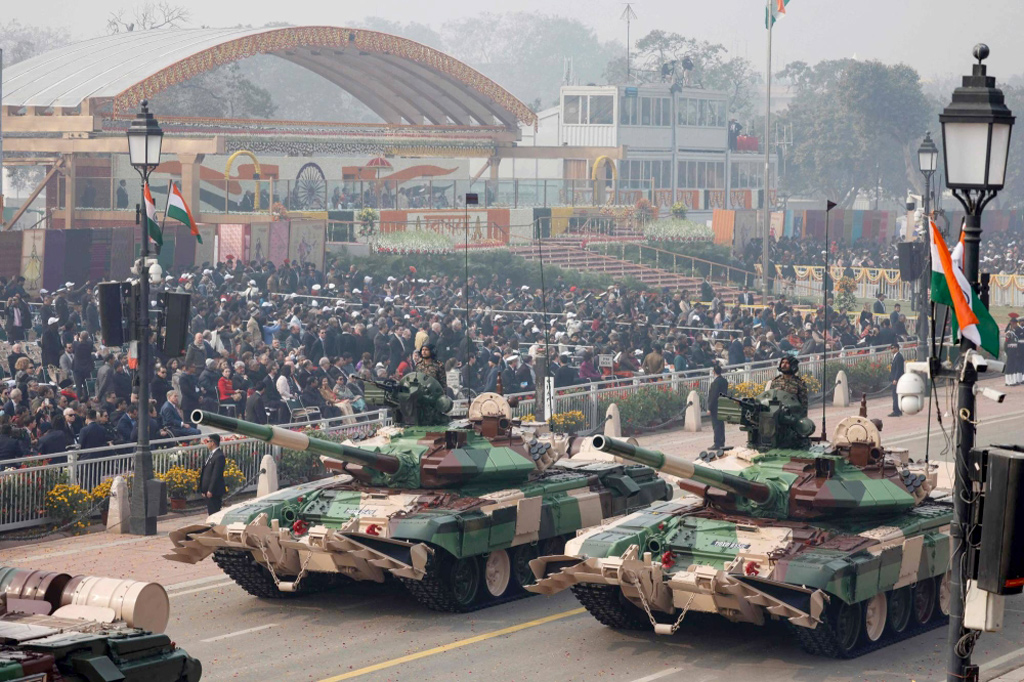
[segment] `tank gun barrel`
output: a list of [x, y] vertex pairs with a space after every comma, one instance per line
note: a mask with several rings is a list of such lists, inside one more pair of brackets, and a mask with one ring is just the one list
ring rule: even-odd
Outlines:
[[747, 480], [737, 475], [698, 465], [679, 457], [648, 449], [620, 440], [601, 435], [593, 436], [592, 444], [595, 448], [651, 467], [668, 474], [691, 480], [747, 498], [759, 504], [767, 503], [772, 497], [772, 491], [770, 487], [762, 483]]
[[336, 443], [275, 426], [261, 425], [202, 410], [194, 410], [191, 415], [192, 422], [255, 438], [291, 450], [312, 452], [316, 454], [339, 459], [352, 464], [357, 464], [387, 474], [396, 474], [401, 467], [401, 461], [395, 456], [375, 452], [352, 446]]

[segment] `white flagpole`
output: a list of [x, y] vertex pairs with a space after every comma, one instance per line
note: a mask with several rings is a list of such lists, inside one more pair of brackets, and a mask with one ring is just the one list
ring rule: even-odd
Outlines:
[[770, 125], [770, 112], [772, 69], [772, 37], [773, 27], [771, 7], [772, 0], [766, 0], [767, 48], [765, 122], [763, 142], [764, 146], [764, 173], [763, 192], [762, 271], [764, 302], [767, 303], [770, 292], [769, 261], [770, 219], [769, 199], [770, 165], [770, 147], [769, 143]]

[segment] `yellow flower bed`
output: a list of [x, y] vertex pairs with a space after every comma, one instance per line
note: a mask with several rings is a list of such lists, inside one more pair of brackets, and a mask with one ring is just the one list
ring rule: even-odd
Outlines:
[[[730, 395], [737, 398], [755, 398], [765, 391], [766, 383], [752, 382], [741, 382], [730, 386]], [[802, 378], [807, 389], [809, 396], [814, 396], [821, 392], [821, 385], [815, 376], [808, 374], [798, 374]]]
[[86, 513], [93, 506], [94, 500], [91, 494], [77, 485], [58, 484], [46, 493], [45, 504], [46, 513], [51, 519], [55, 520], [58, 526], [63, 526], [76, 519], [70, 530], [76, 535], [89, 525], [84, 518], [78, 518]]
[[553, 414], [550, 420], [550, 426], [553, 431], [564, 433], [573, 433], [578, 431], [586, 425], [586, 418], [582, 411], [575, 410]]
[[200, 470], [187, 468], [180, 465], [174, 465], [165, 474], [157, 474], [156, 478], [167, 483], [168, 493], [171, 498], [184, 498], [197, 491], [200, 474]]
[[233, 459], [227, 459], [225, 467], [224, 476], [225, 484], [227, 492], [240, 488], [246, 483], [246, 477]]

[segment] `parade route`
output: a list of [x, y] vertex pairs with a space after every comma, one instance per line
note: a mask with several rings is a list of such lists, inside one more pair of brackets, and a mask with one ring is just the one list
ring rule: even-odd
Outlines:
[[[464, 615], [434, 613], [414, 603], [398, 585], [356, 584], [335, 591], [272, 601], [253, 598], [232, 582], [209, 560], [191, 566], [161, 559], [169, 547], [167, 530], [203, 519], [194, 515], [162, 519], [155, 537], [110, 536], [103, 533], [0, 550], [4, 564], [159, 581], [166, 586], [171, 602], [170, 636], [204, 663], [204, 680], [408, 680], [623, 680], [627, 682], [745, 680], [900, 680], [933, 681], [943, 677], [944, 627], [916, 637], [911, 646], [891, 647], [848, 661], [817, 658], [802, 651], [781, 623], [759, 628], [692, 613], [675, 637], [662, 637], [646, 632], [614, 631], [591, 618], [568, 591], [549, 598], [533, 597]], [[975, 652], [985, 680], [1011, 681], [1024, 660], [1024, 597], [1008, 599], [1004, 632], [984, 634]], [[1016, 388], [1002, 405], [982, 400], [979, 443], [1024, 441], [1024, 410]], [[926, 414], [885, 419], [888, 396], [869, 401], [869, 416], [881, 415], [884, 443], [910, 449], [910, 457], [924, 457]], [[692, 457], [709, 444], [710, 431], [695, 433], [667, 431], [641, 437], [641, 444]], [[856, 406], [828, 409], [829, 427], [860, 408]], [[943, 460], [941, 437], [935, 437], [930, 453]], [[728, 443], [741, 443], [742, 433], [730, 426]]]

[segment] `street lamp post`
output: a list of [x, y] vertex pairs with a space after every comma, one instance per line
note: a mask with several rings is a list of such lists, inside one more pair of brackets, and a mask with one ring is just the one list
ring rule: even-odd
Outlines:
[[[946, 183], [966, 211], [963, 267], [965, 277], [976, 291], [979, 287], [979, 258], [982, 211], [1004, 185], [1011, 131], [1015, 118], [1005, 104], [1002, 91], [995, 87], [995, 78], [988, 76], [983, 61], [989, 54], [989, 48], [982, 43], [974, 47], [973, 55], [978, 61], [971, 75], [963, 77], [962, 86], [954, 91], [950, 105], [941, 114]], [[952, 549], [950, 591], [950, 618], [947, 645], [947, 681], [954, 682], [969, 679], [977, 680], [978, 668], [970, 663], [974, 642], [978, 633], [966, 630], [963, 625], [966, 591], [971, 568], [967, 545], [976, 505], [976, 481], [970, 459], [975, 440], [977, 420], [974, 391], [978, 372], [968, 360], [975, 346], [961, 334], [961, 349], [959, 366], [957, 447], [955, 452], [954, 519], [951, 528]], [[987, 293], [980, 290], [981, 299], [987, 303]]]
[[[149, 266], [147, 260], [149, 253], [148, 217], [142, 220], [142, 206], [137, 204], [136, 221], [141, 227], [141, 257], [139, 271], [139, 297], [131, 323], [136, 331], [135, 338], [138, 345], [138, 437], [134, 458], [134, 474], [135, 478], [130, 505], [130, 533], [140, 535], [154, 535], [156, 531], [156, 515], [150, 513], [148, 482], [153, 478], [152, 456], [149, 447], [149, 364], [150, 360], [149, 279]], [[150, 175], [160, 162], [163, 133], [154, 117], [148, 110], [148, 101], [142, 100], [140, 110], [127, 132], [130, 162], [140, 175], [144, 192]]]
[[[923, 199], [925, 219], [930, 221], [931, 211], [931, 181], [937, 167], [938, 151], [928, 131], [918, 151], [919, 168], [925, 179], [925, 190]], [[929, 289], [931, 274], [930, 267], [922, 272], [919, 282], [918, 315], [917, 334], [920, 348], [926, 348], [931, 334], [930, 320]], [[924, 246], [927, 251], [930, 240], [930, 231], [925, 229]]]

